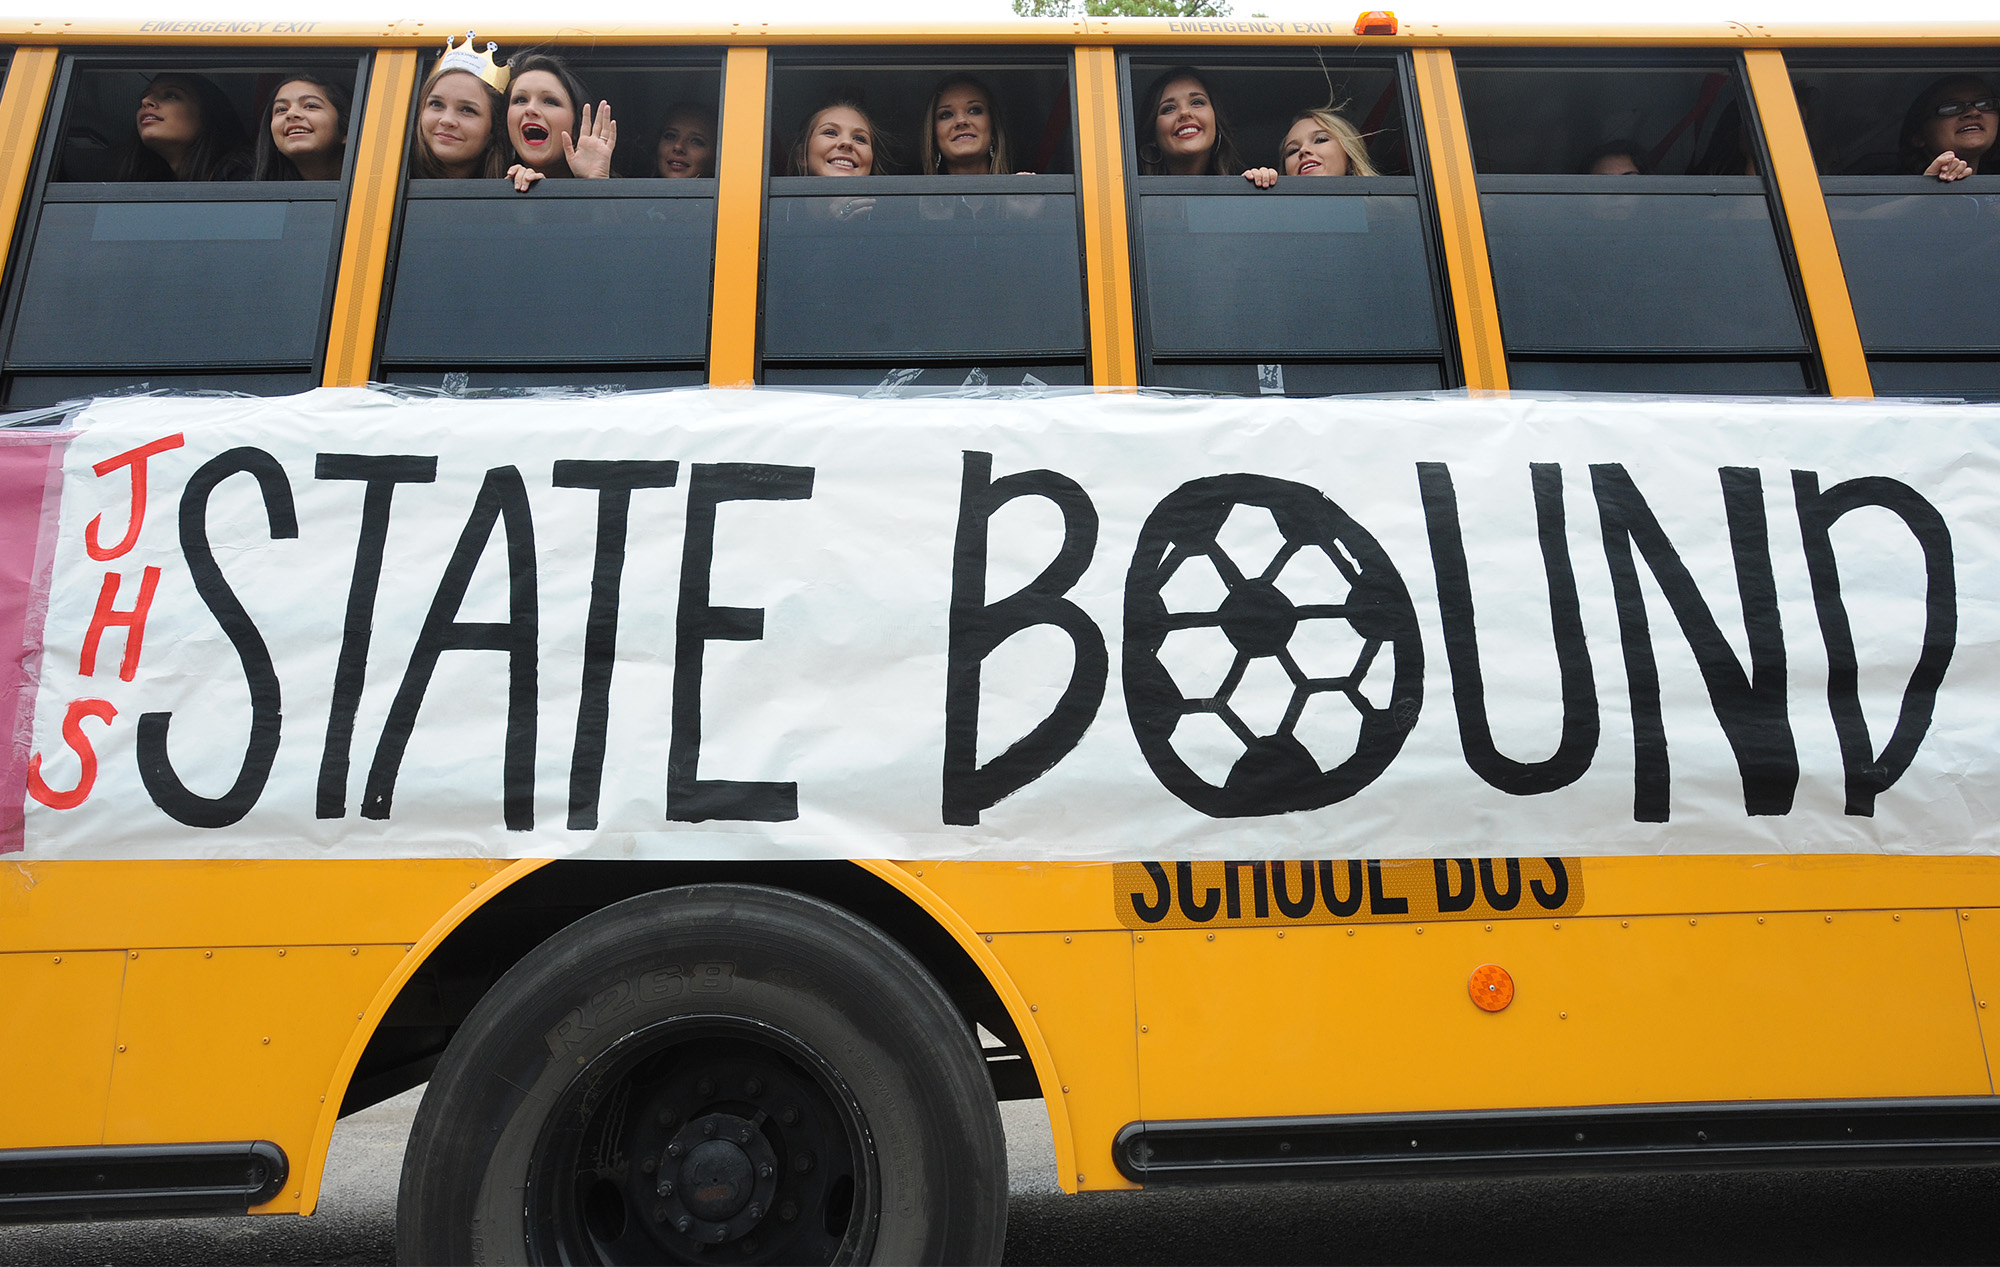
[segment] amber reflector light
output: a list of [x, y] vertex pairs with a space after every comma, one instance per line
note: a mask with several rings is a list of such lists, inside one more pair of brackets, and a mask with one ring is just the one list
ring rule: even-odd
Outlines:
[[1490, 1012], [1499, 1012], [1508, 1007], [1513, 999], [1515, 990], [1512, 976], [1503, 968], [1494, 964], [1485, 964], [1474, 970], [1468, 981], [1468, 989], [1471, 1000], [1480, 1009]]

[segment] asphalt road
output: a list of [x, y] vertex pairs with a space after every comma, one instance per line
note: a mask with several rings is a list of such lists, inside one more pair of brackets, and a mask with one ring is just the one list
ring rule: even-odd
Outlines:
[[[1046, 1115], [1039, 1101], [1004, 1104], [1012, 1185], [1007, 1263], [1018, 1264], [1584, 1263], [1991, 1263], [2000, 1256], [2000, 1168], [1440, 1181], [1061, 1195], [1056, 1191]], [[0, 1264], [193, 1264], [232, 1263], [389, 1265], [393, 1262], [394, 1201], [401, 1155], [417, 1099], [414, 1092], [346, 1119], [336, 1130], [320, 1212], [311, 1219], [276, 1217], [0, 1228]]]

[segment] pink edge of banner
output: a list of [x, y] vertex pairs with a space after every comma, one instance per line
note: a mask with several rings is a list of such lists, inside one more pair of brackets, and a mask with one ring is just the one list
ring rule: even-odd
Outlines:
[[0, 431], [0, 856], [23, 850], [27, 771], [31, 760], [35, 695], [40, 674], [41, 643], [51, 581], [59, 517], [63, 453], [74, 432]]

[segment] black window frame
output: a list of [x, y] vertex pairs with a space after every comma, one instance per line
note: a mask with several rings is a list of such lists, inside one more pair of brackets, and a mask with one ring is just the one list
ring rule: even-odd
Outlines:
[[[327, 202], [324, 182], [287, 181], [173, 182], [61, 182], [53, 180], [68, 129], [73, 87], [80, 71], [128, 69], [162, 74], [188, 62], [207, 67], [277, 72], [301, 65], [354, 61], [355, 73], [346, 152], [333, 204], [332, 237], [316, 321], [312, 360], [300, 370], [226, 359], [154, 367], [150, 375], [166, 384], [199, 386], [302, 372], [305, 390], [319, 385], [324, 378], [333, 310], [362, 127], [369, 106], [368, 92], [376, 49], [366, 47], [244, 48], [187, 46], [61, 49], [50, 95], [42, 117], [30, 174], [6, 260], [5, 291], [0, 306], [0, 399], [11, 393], [12, 382], [22, 375], [7, 362], [18, 324], [35, 238], [47, 203], [210, 201]], [[34, 366], [24, 375], [39, 379], [118, 377], [126, 371], [79, 363], [69, 368]], [[131, 199], [133, 188], [144, 188], [147, 198]], [[134, 377], [148, 377], [147, 369], [133, 369]]]
[[[1277, 364], [1345, 365], [1436, 364], [1442, 390], [1466, 384], [1445, 256], [1440, 216], [1411, 53], [1405, 50], [1382, 54], [1360, 51], [1341, 59], [1343, 64], [1378, 62], [1394, 75], [1410, 170], [1408, 175], [1319, 179], [1282, 177], [1274, 187], [1260, 190], [1243, 178], [1142, 176], [1138, 170], [1137, 95], [1142, 88], [1133, 74], [1133, 63], [1170, 62], [1220, 70], [1306, 67], [1320, 64], [1305, 58], [1316, 50], [1232, 46], [1190, 49], [1131, 46], [1118, 49], [1120, 130], [1127, 133], [1120, 157], [1123, 166], [1139, 384], [1157, 386], [1153, 317], [1146, 271], [1142, 198], [1148, 195], [1243, 197], [1314, 197], [1373, 194], [1414, 197], [1440, 348], [1437, 356], [1391, 356], [1375, 351], [1346, 354], [1322, 351], [1308, 355], [1281, 351]], [[1157, 360], [1168, 364], [1249, 366], [1254, 376], [1265, 362], [1233, 352], [1198, 358], [1170, 353]]]
[[[462, 372], [521, 380], [533, 384], [588, 386], [628, 382], [633, 376], [707, 383], [714, 342], [715, 239], [719, 224], [719, 180], [716, 176], [682, 179], [616, 176], [601, 180], [544, 180], [524, 194], [502, 179], [414, 181], [410, 159], [422, 106], [422, 89], [441, 54], [431, 52], [420, 62], [402, 135], [402, 153], [379, 312], [370, 361], [372, 379], [387, 382], [394, 375]], [[427, 361], [400, 361], [384, 366], [409, 204], [413, 201], [548, 198], [562, 200], [704, 198], [711, 203], [710, 250], [701, 290], [705, 312], [703, 346], [700, 358], [617, 358], [499, 361], [483, 360], [447, 368]], [[726, 122], [721, 116], [727, 88], [727, 46], [719, 44], [684, 45], [596, 45], [582, 50], [559, 46], [550, 50], [572, 64], [587, 82], [593, 65], [628, 74], [649, 70], [712, 70], [715, 76], [717, 109], [716, 164], [720, 165]], [[467, 268], [505, 268], [504, 261], [466, 260]]]
[[[1612, 176], [1475, 172], [1473, 197], [1479, 198], [1484, 222], [1486, 195], [1507, 193], [1681, 195], [1761, 193], [1771, 225], [1790, 301], [1801, 331], [1801, 347], [1765, 351], [1706, 348], [1582, 349], [1567, 352], [1536, 348], [1517, 354], [1499, 298], [1500, 280], [1495, 269], [1496, 313], [1511, 382], [1515, 364], [1676, 365], [1800, 363], [1806, 395], [1825, 395], [1828, 390], [1826, 374], [1784, 203], [1779, 193], [1765, 131], [1741, 51], [1734, 48], [1519, 48], [1455, 50], [1453, 71], [1461, 77], [1469, 70], [1615, 71], [1624, 67], [1715, 72], [1726, 66], [1734, 84], [1759, 174], [1754, 176], [1655, 175]], [[1486, 245], [1490, 267], [1493, 255], [1490, 233]], [[1470, 138], [1474, 125], [1468, 114], [1466, 126]], [[1662, 389], [1638, 389], [1644, 394], [1656, 394]], [[1691, 390], [1669, 394], [1712, 394]], [[1461, 101], [1467, 95], [1460, 81]]]
[[[1073, 45], [926, 45], [801, 46], [770, 49], [764, 106], [764, 130], [769, 146], [762, 178], [757, 282], [755, 382], [765, 384], [767, 364], [785, 375], [870, 367], [882, 368], [886, 374], [908, 369], [955, 373], [975, 367], [1030, 370], [1053, 363], [1080, 364], [1082, 385], [1094, 382], [1084, 202], [1079, 166], [1083, 147], [1077, 106], [1079, 86]], [[767, 357], [772, 199], [778, 197], [833, 195], [891, 197], [946, 196], [963, 193], [987, 195], [1042, 194], [1071, 197], [1075, 212], [1076, 272], [1081, 324], [1080, 349], [1028, 349], [1002, 354], [981, 351], [914, 354], [890, 362], [893, 355], [835, 354]], [[785, 133], [776, 114], [780, 79], [785, 71], [844, 67], [934, 72], [940, 77], [962, 67], [996, 64], [1062, 72], [1067, 87], [1070, 172], [1024, 176], [1004, 174], [963, 177], [918, 174], [848, 177], [778, 175], [790, 161], [780, 148]], [[805, 386], [809, 380], [801, 379], [780, 386]]]

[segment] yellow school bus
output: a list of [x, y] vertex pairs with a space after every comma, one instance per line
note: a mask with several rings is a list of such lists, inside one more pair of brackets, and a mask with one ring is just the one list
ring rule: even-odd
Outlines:
[[[945, 30], [744, 25], [478, 30], [508, 54], [546, 44], [619, 113], [615, 179], [512, 183], [414, 178], [408, 153], [428, 72], [456, 30], [425, 23], [7, 21], [0, 112], [0, 404], [25, 423], [133, 390], [279, 395], [374, 383], [469, 400], [568, 388], [813, 388], [884, 397], [972, 389], [1180, 390], [1263, 404], [1380, 393], [2000, 399], [2000, 170], [1946, 182], [1912, 169], [1904, 115], [1933, 109], [1934, 84], [2000, 83], [2000, 25], [1476, 30], [1368, 14], [1358, 23], [1247, 19], [1029, 21]], [[0, 1123], [0, 1220], [314, 1211], [337, 1119], [427, 1082], [403, 1177], [399, 1254], [410, 1261], [998, 1261], [1008, 1198], [997, 1099], [1045, 1099], [1065, 1191], [1376, 1173], [1926, 1162], [2000, 1157], [1989, 1002], [2000, 989], [2000, 865], [1980, 851], [1985, 807], [1968, 795], [1963, 835], [1896, 849], [1696, 851], [1513, 846], [1373, 857], [1367, 840], [1239, 846], [1241, 861], [1121, 845], [1086, 860], [566, 857], [41, 856], [21, 847], [25, 739], [0, 853], [0, 990], [9, 1042]], [[133, 104], [158, 74], [203, 75], [254, 125], [273, 89], [302, 68], [352, 85], [339, 180], [130, 183], [118, 175]], [[1150, 173], [1152, 86], [1191, 66], [1227, 115], [1246, 166], [1274, 166], [1298, 111], [1325, 104], [1354, 124], [1376, 173], [1323, 181]], [[976, 177], [926, 174], [916, 159], [933, 87], [967, 70], [990, 89], [1021, 171]], [[817, 104], [858, 86], [903, 153], [858, 178], [800, 174], [791, 141]], [[717, 119], [713, 174], [663, 179], [652, 151], [672, 107], [691, 101]], [[7, 552], [29, 557], [32, 532], [10, 519]], [[1591, 170], [1609, 145], [1630, 171]]]

